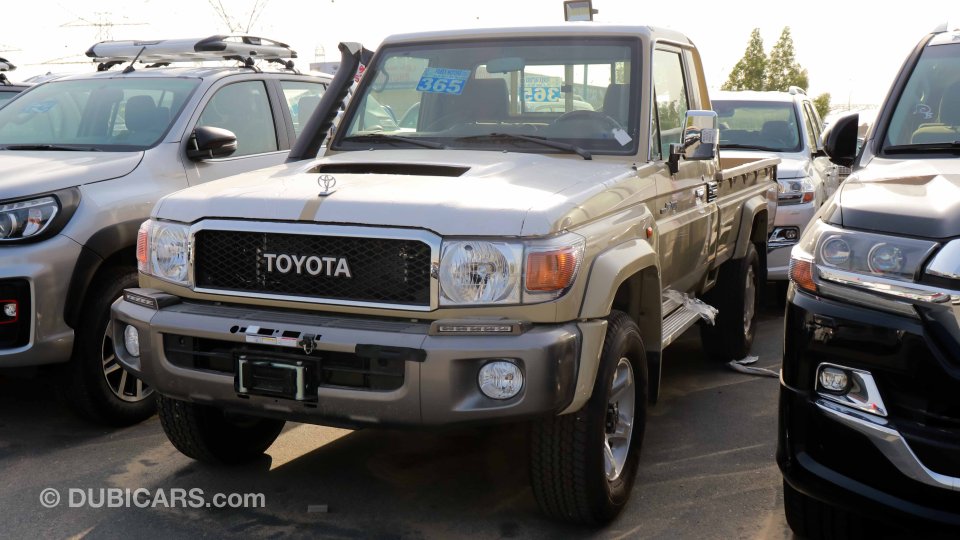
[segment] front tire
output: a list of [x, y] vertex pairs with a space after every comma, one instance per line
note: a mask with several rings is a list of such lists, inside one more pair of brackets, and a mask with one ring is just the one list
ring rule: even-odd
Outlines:
[[139, 284], [136, 269], [123, 267], [105, 269], [93, 283], [84, 306], [84, 317], [78, 327], [77, 342], [73, 357], [65, 372], [64, 390], [70, 406], [83, 417], [96, 422], [113, 426], [129, 426], [140, 422], [153, 415], [156, 409], [155, 397], [151, 388], [123, 368], [115, 355], [111, 317], [111, 304], [121, 296], [124, 289], [135, 287]]
[[205, 463], [233, 465], [247, 463], [258, 458], [277, 440], [286, 421], [241, 415], [229, 415], [214, 407], [158, 396], [158, 414], [163, 430], [172, 444], [186, 456]]
[[535, 497], [542, 511], [553, 518], [588, 525], [601, 525], [612, 521], [623, 509], [630, 495], [635, 480], [645, 427], [647, 403], [647, 366], [644, 348], [638, 327], [625, 313], [615, 311], [608, 317], [608, 327], [592, 395], [586, 405], [575, 413], [545, 418], [534, 423], [531, 429], [531, 481]]
[[717, 284], [704, 298], [707, 303], [717, 308], [718, 312], [713, 327], [701, 321], [701, 338], [704, 350], [711, 359], [725, 361], [742, 359], [749, 354], [756, 332], [757, 315], [760, 309], [760, 289], [762, 276], [759, 256], [755, 246], [751, 243], [744, 258], [730, 260], [721, 267]]

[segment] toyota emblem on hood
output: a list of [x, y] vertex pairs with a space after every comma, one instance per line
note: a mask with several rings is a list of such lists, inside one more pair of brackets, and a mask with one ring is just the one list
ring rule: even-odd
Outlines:
[[328, 196], [334, 192], [337, 181], [333, 175], [325, 174], [319, 176], [317, 180], [318, 185], [323, 188], [323, 191], [319, 193], [318, 197], [324, 197]]

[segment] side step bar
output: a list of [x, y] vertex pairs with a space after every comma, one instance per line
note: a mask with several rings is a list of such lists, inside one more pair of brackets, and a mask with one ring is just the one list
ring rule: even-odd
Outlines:
[[[663, 319], [662, 328], [662, 342], [661, 351], [668, 346], [700, 319], [700, 315], [696, 311], [689, 309], [683, 305], [670, 301], [663, 303], [663, 313], [671, 313]], [[668, 303], [673, 307], [672, 313], [667, 311]]]

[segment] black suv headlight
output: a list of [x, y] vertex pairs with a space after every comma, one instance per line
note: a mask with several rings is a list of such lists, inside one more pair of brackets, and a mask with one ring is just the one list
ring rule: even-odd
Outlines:
[[52, 236], [61, 230], [75, 211], [80, 199], [79, 189], [73, 188], [48, 194], [10, 201], [0, 201], [0, 242], [26, 242], [40, 240]]
[[[903, 305], [896, 307], [879, 299], [877, 294], [903, 300], [913, 300], [940, 303], [949, 299], [943, 292], [917, 283], [924, 264], [938, 246], [936, 242], [842, 229], [816, 219], [809, 226], [791, 253], [790, 276], [796, 286], [809, 292], [834, 296], [877, 307], [903, 311]], [[857, 291], [862, 291], [875, 294], [866, 295]]]

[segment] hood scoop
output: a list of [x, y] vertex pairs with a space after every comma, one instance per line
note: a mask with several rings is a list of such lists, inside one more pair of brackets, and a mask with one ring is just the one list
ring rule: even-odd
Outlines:
[[471, 169], [467, 167], [398, 163], [337, 163], [320, 165], [308, 172], [312, 173], [338, 174], [382, 174], [423, 176], [460, 177]]

